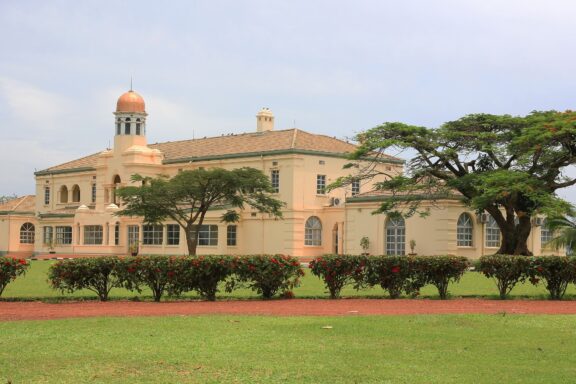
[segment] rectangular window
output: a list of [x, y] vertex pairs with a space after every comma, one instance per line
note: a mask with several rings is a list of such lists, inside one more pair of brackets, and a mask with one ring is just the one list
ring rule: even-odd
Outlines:
[[53, 227], [49, 226], [44, 226], [43, 229], [43, 244], [51, 244], [53, 241]]
[[56, 244], [63, 245], [68, 245], [72, 244], [72, 227], [70, 226], [57, 226], [56, 229]]
[[180, 235], [180, 225], [176, 224], [168, 224], [167, 227], [167, 245], [179, 245]]
[[271, 182], [272, 188], [273, 188], [275, 193], [278, 193], [279, 191], [279, 182], [280, 184], [279, 175], [279, 170], [271, 170]]
[[120, 233], [120, 226], [117, 222], [115, 225], [114, 232], [114, 245], [119, 245]]
[[317, 175], [317, 194], [325, 194], [326, 184], [326, 175]]
[[198, 246], [214, 246], [218, 245], [218, 225], [202, 225], [198, 227]]
[[227, 228], [227, 245], [230, 246], [236, 246], [237, 244], [237, 226], [235, 225], [228, 225]]
[[163, 225], [143, 225], [142, 231], [143, 233], [143, 245], [161, 245], [163, 241]]
[[46, 186], [45, 188], [44, 195], [44, 204], [47, 205], [50, 203], [50, 187]]
[[92, 184], [91, 195], [91, 202], [94, 203], [96, 202], [96, 184], [94, 183]]
[[360, 181], [358, 180], [353, 180], [351, 186], [352, 192], [352, 196], [358, 195], [360, 192]]
[[88, 225], [84, 227], [84, 245], [99, 245], [103, 244], [103, 227], [100, 225]]
[[130, 225], [129, 224], [127, 233], [128, 239], [128, 246], [138, 246], [140, 240], [139, 237], [139, 226], [137, 225]]

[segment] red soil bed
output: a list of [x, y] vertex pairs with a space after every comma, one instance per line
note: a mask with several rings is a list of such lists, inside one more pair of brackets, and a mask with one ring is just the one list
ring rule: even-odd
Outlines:
[[294, 299], [290, 300], [197, 302], [193, 301], [165, 302], [160, 303], [123, 301], [102, 302], [71, 302], [52, 304], [40, 302], [0, 302], [0, 321], [27, 320], [46, 320], [50, 319], [112, 316], [116, 317], [131, 316], [205, 315], [212, 314], [246, 315], [301, 316], [340, 316], [363, 315], [401, 315], [424, 314], [496, 314], [500, 313], [519, 314], [576, 314], [576, 301], [508, 301], [473, 299], [457, 299], [444, 301], [423, 299], [417, 300], [348, 299], [334, 300], [325, 300]]

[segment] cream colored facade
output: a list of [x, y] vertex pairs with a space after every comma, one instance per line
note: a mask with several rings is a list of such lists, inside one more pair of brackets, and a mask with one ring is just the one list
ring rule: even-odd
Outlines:
[[[312, 257], [327, 253], [361, 253], [360, 238], [369, 237], [371, 245], [368, 251], [373, 254], [385, 254], [389, 247], [386, 230], [387, 218], [383, 215], [371, 215], [382, 197], [371, 194], [373, 181], [324, 193], [322, 187], [351, 172], [342, 168], [347, 163], [346, 154], [354, 150], [354, 145], [323, 135], [316, 135], [297, 129], [275, 130], [273, 113], [265, 107], [256, 116], [256, 129], [251, 133], [148, 145], [146, 138], [146, 115], [144, 100], [132, 90], [118, 98], [113, 125], [114, 147], [67, 163], [36, 172], [36, 192], [33, 208], [24, 212], [13, 207], [0, 207], [0, 253], [45, 253], [52, 251], [60, 256], [84, 254], [104, 255], [129, 253], [129, 244], [137, 240], [140, 254], [187, 254], [185, 236], [181, 229], [177, 229], [179, 240], [176, 245], [175, 223], [166, 222], [161, 229], [143, 226], [141, 218], [120, 217], [114, 214], [122, 208], [114, 193], [117, 187], [131, 185], [131, 175], [136, 173], [146, 176], [168, 175], [173, 176], [181, 170], [218, 167], [228, 169], [252, 167], [260, 170], [278, 182], [276, 197], [286, 203], [281, 221], [251, 210], [243, 211], [239, 222], [232, 228], [218, 220], [222, 212], [210, 211], [204, 223], [206, 227], [198, 249], [198, 254], [237, 254], [280, 253], [303, 257]], [[494, 253], [496, 249], [484, 246], [483, 224], [478, 224], [473, 213], [473, 241], [471, 246], [457, 246], [457, 222], [460, 215], [467, 210], [459, 200], [444, 201], [441, 209], [432, 209], [430, 217], [424, 219], [413, 217], [405, 221], [403, 253], [411, 252], [408, 244], [411, 239], [416, 241], [415, 251], [420, 254], [457, 254], [475, 258], [486, 253]], [[388, 173], [397, 174], [403, 172], [403, 160], [385, 156], [378, 165]], [[33, 224], [35, 231], [34, 244], [20, 244], [20, 230], [25, 223]], [[540, 227], [534, 226], [530, 243], [535, 254], [541, 254]]]

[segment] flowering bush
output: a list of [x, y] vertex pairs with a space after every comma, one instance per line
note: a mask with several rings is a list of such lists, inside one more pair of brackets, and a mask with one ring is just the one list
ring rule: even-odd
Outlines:
[[233, 281], [229, 279], [233, 272], [233, 257], [224, 255], [216, 255], [212, 256], [203, 256], [187, 257], [186, 259], [182, 277], [182, 286], [187, 290], [195, 290], [204, 298], [211, 301], [216, 300], [216, 296], [220, 283], [226, 282], [226, 289], [229, 293], [233, 288]]
[[541, 280], [546, 281], [546, 287], [552, 300], [561, 300], [569, 283], [576, 281], [576, 258], [563, 256], [540, 256], [529, 258], [529, 270], [530, 282], [534, 285], [538, 285]]
[[57, 289], [63, 292], [73, 292], [77, 290], [86, 289], [96, 293], [101, 301], [107, 301], [110, 290], [114, 287], [120, 286], [116, 270], [116, 266], [119, 259], [116, 257], [100, 257], [96, 258], [82, 258], [60, 261], [52, 265], [48, 272], [48, 279], [53, 289]]
[[325, 255], [314, 259], [309, 263], [309, 267], [312, 273], [322, 279], [330, 294], [331, 299], [339, 298], [341, 289], [346, 285], [353, 284], [356, 289], [358, 289], [365, 284], [365, 280], [366, 256], [338, 255]]
[[394, 299], [400, 297], [403, 291], [407, 294], [415, 296], [418, 295], [420, 289], [423, 285], [415, 274], [414, 264], [416, 259], [412, 257], [400, 256], [377, 256], [367, 258], [367, 263], [366, 280], [369, 286], [373, 286], [378, 284], [389, 293], [390, 298]]
[[293, 288], [299, 286], [300, 280], [304, 273], [297, 258], [283, 255], [254, 255], [235, 258], [233, 262], [234, 271], [236, 278], [240, 284], [246, 284], [250, 288], [263, 296], [264, 299], [269, 299], [279, 292], [285, 297], [290, 296], [284, 292], [291, 292]]
[[24, 274], [29, 267], [28, 262], [24, 259], [16, 259], [8, 257], [0, 257], [0, 296], [8, 284], [19, 276]]
[[179, 295], [186, 290], [187, 286], [185, 277], [186, 273], [186, 268], [189, 260], [185, 257], [167, 256], [136, 256], [138, 257], [120, 258], [116, 268], [116, 274], [118, 275], [119, 283], [128, 290], [135, 290], [141, 293], [141, 287], [145, 286], [149, 287], [153, 295], [154, 301], [159, 302], [165, 292], [171, 295]]
[[477, 268], [479, 272], [483, 273], [486, 277], [494, 279], [498, 289], [499, 293], [501, 299], [506, 299], [508, 295], [517, 283], [522, 283], [528, 278], [530, 262], [529, 258], [524, 256], [502, 255], [491, 255], [487, 256], [482, 256], [477, 263]]
[[448, 294], [448, 287], [450, 282], [458, 282], [470, 265], [468, 259], [460, 256], [446, 255], [438, 256], [419, 256], [414, 258], [414, 278], [415, 284], [422, 286], [429, 284], [434, 285], [438, 290], [439, 295], [441, 299], [446, 299]]

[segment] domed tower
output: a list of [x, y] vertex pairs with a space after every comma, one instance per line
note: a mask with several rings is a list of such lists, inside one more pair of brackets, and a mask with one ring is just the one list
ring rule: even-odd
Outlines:
[[127, 92], [121, 95], [118, 100], [116, 110], [114, 113], [116, 121], [115, 128], [115, 138], [114, 143], [115, 149], [119, 149], [123, 150], [133, 145], [146, 146], [147, 143], [145, 134], [146, 132], [146, 120], [147, 114], [145, 111], [145, 103], [142, 97], [131, 89]]

